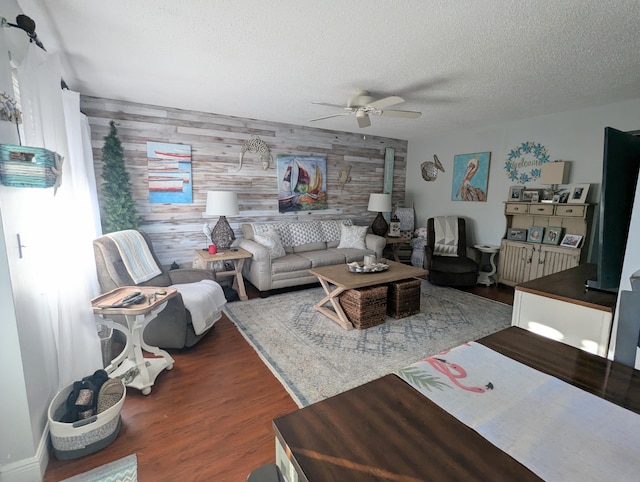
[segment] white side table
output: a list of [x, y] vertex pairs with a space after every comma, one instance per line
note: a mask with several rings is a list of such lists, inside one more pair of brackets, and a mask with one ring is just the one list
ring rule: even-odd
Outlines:
[[[105, 369], [111, 378], [120, 377], [126, 386], [141, 390], [143, 395], [151, 394], [151, 388], [160, 372], [173, 369], [174, 360], [167, 352], [157, 347], [150, 346], [144, 342], [143, 333], [146, 326], [151, 321], [166, 307], [168, 300], [177, 295], [177, 289], [168, 287], [128, 286], [116, 288], [91, 300], [93, 312], [103, 317], [102, 324], [125, 333], [126, 343], [123, 352], [110, 363]], [[133, 292], [139, 292], [147, 297], [143, 303], [130, 305], [126, 307], [111, 307]], [[126, 326], [116, 322], [110, 317], [114, 315], [121, 315], [125, 317]], [[144, 357], [142, 350], [151, 353], [155, 357]], [[158, 295], [157, 291], [163, 291], [164, 295]]]
[[495, 256], [500, 250], [500, 246], [482, 245], [476, 245], [473, 247], [482, 253], [490, 254], [490, 259], [491, 271], [489, 272], [479, 271], [478, 275], [477, 284], [481, 284], [489, 286], [495, 283], [494, 276], [497, 272], [497, 268], [495, 264]]

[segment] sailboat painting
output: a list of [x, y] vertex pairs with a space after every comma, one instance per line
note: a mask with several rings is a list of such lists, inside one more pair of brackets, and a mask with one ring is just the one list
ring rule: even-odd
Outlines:
[[191, 145], [147, 142], [147, 151], [149, 194], [149, 203], [192, 203], [192, 181], [191, 158]]
[[324, 210], [328, 208], [326, 185], [326, 156], [304, 156], [278, 155], [276, 159], [277, 171], [279, 212], [283, 213], [287, 212], [317, 210]]

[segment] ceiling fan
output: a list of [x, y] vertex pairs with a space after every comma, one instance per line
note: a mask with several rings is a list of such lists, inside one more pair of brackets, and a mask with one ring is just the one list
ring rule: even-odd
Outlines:
[[421, 116], [421, 112], [386, 109], [388, 107], [402, 103], [404, 99], [398, 96], [389, 96], [376, 100], [370, 95], [369, 91], [361, 90], [352, 98], [347, 103], [346, 107], [335, 104], [320, 102], [311, 102], [314, 104], [340, 108], [345, 110], [345, 112], [310, 119], [309, 122], [321, 120], [330, 118], [355, 114], [358, 125], [361, 128], [369, 127], [371, 123], [369, 115], [381, 115], [389, 117], [393, 117], [410, 118], [414, 119]]

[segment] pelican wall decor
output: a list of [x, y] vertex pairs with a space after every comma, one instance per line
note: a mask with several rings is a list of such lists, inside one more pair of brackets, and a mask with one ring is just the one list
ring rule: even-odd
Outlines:
[[435, 181], [437, 177], [437, 171], [439, 170], [445, 173], [445, 170], [438, 158], [434, 153], [434, 161], [426, 161], [421, 164], [421, 173], [424, 180], [429, 182], [431, 181]]

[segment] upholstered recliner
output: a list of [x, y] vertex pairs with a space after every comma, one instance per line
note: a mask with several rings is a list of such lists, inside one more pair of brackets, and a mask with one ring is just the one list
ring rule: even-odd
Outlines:
[[466, 232], [466, 226], [464, 218], [448, 217], [439, 218], [429, 218], [427, 222], [427, 237], [424, 261], [424, 268], [429, 271], [428, 278], [431, 283], [439, 285], [460, 286], [472, 286], [476, 284], [479, 266], [473, 259], [467, 257]]
[[[147, 326], [143, 334], [144, 341], [149, 345], [167, 349], [172, 348], [178, 349], [194, 346], [208, 331], [196, 336], [191, 320], [191, 315], [184, 305], [183, 297], [179, 294], [169, 300], [165, 309], [153, 320]], [[131, 286], [136, 285], [128, 272], [115, 242], [106, 234], [93, 241], [96, 266], [99, 283], [103, 293], [121, 286]], [[177, 269], [168, 271], [163, 268], [153, 250], [152, 244], [147, 234], [140, 232], [145, 240], [152, 256], [162, 272], [157, 276], [147, 281], [137, 284], [141, 286], [152, 286], [165, 287], [176, 284], [192, 283], [207, 279], [215, 280], [215, 276], [212, 271], [201, 269]]]

